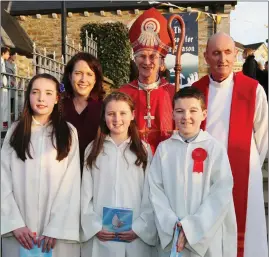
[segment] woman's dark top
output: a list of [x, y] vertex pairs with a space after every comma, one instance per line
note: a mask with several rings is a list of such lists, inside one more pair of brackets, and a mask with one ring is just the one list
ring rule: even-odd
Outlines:
[[95, 138], [98, 128], [100, 120], [102, 101], [98, 101], [91, 99], [88, 100], [88, 105], [79, 115], [76, 110], [72, 98], [65, 98], [63, 102], [64, 114], [65, 119], [73, 125], [77, 129], [79, 142], [80, 156], [81, 174], [82, 174], [84, 158], [84, 152], [89, 143]]
[[259, 68], [258, 64], [253, 55], [251, 55], [247, 57], [245, 62], [243, 65], [243, 73], [248, 76], [256, 80], [258, 80], [259, 84], [262, 85], [268, 98], [268, 71], [263, 71]]
[[248, 76], [254, 79], [257, 79], [257, 74], [258, 64], [256, 60], [255, 61], [255, 56], [253, 55], [251, 55], [247, 57], [244, 64], [243, 65], [243, 71], [244, 75]]

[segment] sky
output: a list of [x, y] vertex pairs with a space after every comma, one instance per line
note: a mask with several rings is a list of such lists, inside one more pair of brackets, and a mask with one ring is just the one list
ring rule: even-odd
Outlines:
[[238, 1], [233, 11], [231, 11], [230, 20], [231, 24], [230, 25], [230, 34], [234, 40], [242, 44], [249, 44], [263, 42], [268, 38], [268, 2], [246, 2]]

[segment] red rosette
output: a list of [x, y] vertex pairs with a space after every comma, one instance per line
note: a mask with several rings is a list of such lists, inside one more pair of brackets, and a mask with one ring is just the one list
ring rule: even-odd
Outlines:
[[203, 163], [207, 157], [207, 151], [202, 148], [197, 148], [193, 150], [192, 155], [192, 159], [194, 160], [193, 171], [193, 172], [197, 172], [199, 173], [204, 171], [203, 168]]

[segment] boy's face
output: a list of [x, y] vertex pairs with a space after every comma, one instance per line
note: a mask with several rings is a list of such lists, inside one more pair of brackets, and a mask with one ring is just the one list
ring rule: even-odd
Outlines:
[[10, 52], [8, 51], [4, 53], [2, 53], [2, 57], [4, 60], [8, 60], [10, 56]]
[[180, 134], [186, 138], [190, 138], [194, 136], [199, 132], [201, 123], [206, 118], [207, 114], [207, 110], [202, 110], [201, 103], [201, 101], [195, 98], [180, 98], [175, 101], [175, 103], [173, 113], [173, 119], [175, 120], [175, 124], [178, 129]]

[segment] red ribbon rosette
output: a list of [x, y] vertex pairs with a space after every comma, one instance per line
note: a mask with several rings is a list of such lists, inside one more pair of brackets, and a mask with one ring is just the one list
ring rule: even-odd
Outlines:
[[192, 155], [192, 159], [194, 160], [193, 171], [193, 172], [197, 172], [199, 173], [204, 171], [203, 168], [203, 163], [204, 161], [207, 157], [207, 152], [202, 148], [197, 148], [193, 150]]

